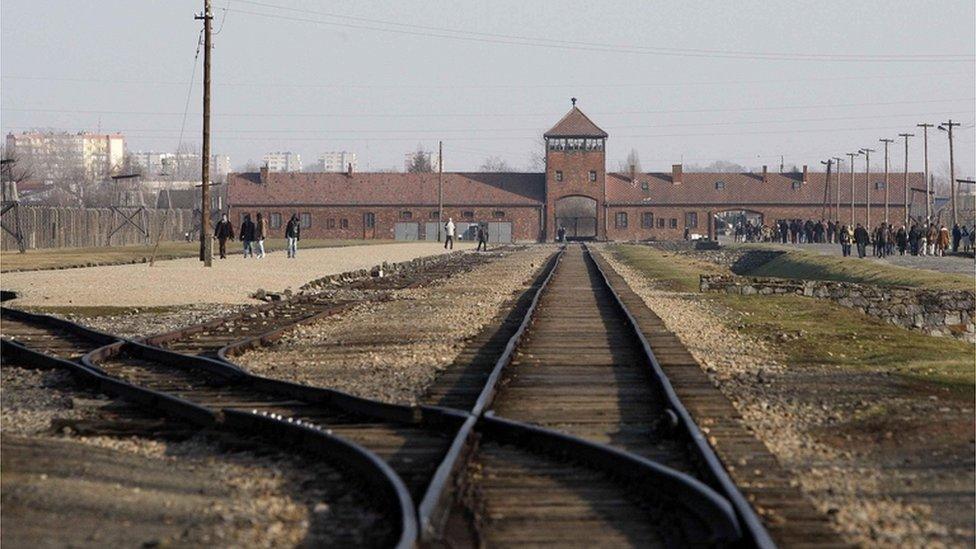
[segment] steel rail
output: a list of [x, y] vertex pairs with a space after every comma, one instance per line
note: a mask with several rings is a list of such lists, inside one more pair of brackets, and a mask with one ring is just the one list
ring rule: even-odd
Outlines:
[[753, 544], [761, 548], [775, 548], [775, 544], [756, 512], [735, 484], [699, 427], [681, 401], [656, 357], [647, 339], [642, 332], [636, 319], [610, 281], [602, 265], [603, 259], [597, 261], [598, 254], [592, 254], [584, 244], [584, 250], [591, 256], [604, 283], [614, 297], [616, 304], [626, 317], [628, 325], [644, 351], [652, 372], [664, 393], [673, 413], [675, 413], [681, 426], [706, 466], [707, 471], [720, 488], [722, 493], [729, 499]]

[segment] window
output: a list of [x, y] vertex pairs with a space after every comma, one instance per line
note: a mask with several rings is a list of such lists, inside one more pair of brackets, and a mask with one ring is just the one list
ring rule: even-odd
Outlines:
[[642, 219], [641, 224], [642, 228], [648, 229], [653, 228], [654, 224], [654, 217], [652, 212], [642, 212]]
[[597, 179], [597, 175], [596, 171], [591, 170], [590, 172], [589, 170], [589, 181], [594, 183]]
[[549, 150], [556, 151], [561, 151], [566, 149], [566, 139], [548, 139], [548, 145]]
[[878, 190], [883, 190], [885, 187], [885, 183], [882, 181], [879, 181], [875, 182], [875, 189]]
[[341, 218], [339, 223], [340, 227], [340, 229], [348, 229], [348, 219], [344, 218]]
[[666, 222], [665, 218], [658, 218], [657, 221], [657, 227], [660, 228], [664, 228], [666, 223]]
[[555, 174], [555, 181], [559, 182], [563, 181], [563, 172], [561, 171], [556, 171]]
[[279, 213], [270, 213], [270, 229], [279, 229], [282, 225], [282, 215]]
[[801, 188], [802, 184], [802, 182], [800, 181], [793, 181], [792, 184], [792, 188], [793, 190], [797, 190]]
[[400, 218], [403, 220], [411, 220], [412, 218], [412, 211], [401, 211], [400, 214]]
[[725, 182], [723, 181], [716, 181], [715, 184], [715, 189], [717, 190], [721, 190], [725, 189]]
[[616, 228], [627, 228], [628, 224], [628, 217], [626, 212], [617, 212], [615, 218], [615, 222]]
[[584, 139], [578, 138], [571, 138], [566, 140], [566, 150], [574, 151], [579, 150], [583, 150], [584, 146]]
[[586, 150], [598, 151], [602, 151], [604, 148], [604, 139], [585, 139], [585, 146]]
[[641, 183], [641, 187], [643, 191], [648, 191], [649, 189], [649, 185], [647, 181], [645, 181]]
[[[375, 214], [371, 212], [364, 213], [364, 226], [367, 228], [373, 228], [375, 225]], [[344, 219], [340, 221], [341, 226], [345, 221], [345, 225], [341, 228], [348, 228], [348, 222]]]
[[698, 228], [698, 217], [697, 212], [685, 212], [685, 228]]
[[493, 212], [493, 218], [498, 219], [503, 219], [505, 216], [505, 212], [501, 210], [497, 210]]
[[474, 212], [472, 211], [463, 211], [462, 214], [462, 218], [467, 219], [473, 219], [474, 217]]
[[678, 226], [678, 220], [675, 218], [670, 218], [669, 221], [669, 227], [675, 230]]
[[311, 213], [300, 213], [300, 228], [311, 228]]
[[328, 218], [326, 224], [327, 229], [334, 229], [336, 225], [336, 222], [334, 218]]
[[439, 218], [439, 211], [433, 211], [429, 213], [429, 219], [438, 220]]

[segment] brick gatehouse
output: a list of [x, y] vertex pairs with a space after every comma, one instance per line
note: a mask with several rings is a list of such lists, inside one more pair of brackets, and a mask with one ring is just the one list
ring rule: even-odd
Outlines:
[[[545, 173], [495, 172], [444, 172], [443, 177], [444, 220], [452, 217], [462, 238], [479, 223], [487, 224], [492, 241], [553, 241], [561, 225], [570, 237], [610, 240], [681, 239], [686, 234], [710, 234], [709, 220], [727, 216], [742, 216], [771, 223], [779, 219], [838, 219], [843, 222], [876, 223], [884, 219], [887, 190], [889, 220], [898, 226], [904, 218], [904, 174], [892, 173], [886, 190], [882, 173], [855, 174], [852, 212], [850, 172], [840, 174], [839, 214], [836, 207], [838, 196], [836, 173], [827, 185], [826, 174], [806, 171], [794, 173], [730, 173], [684, 173], [679, 163], [664, 173], [607, 173], [605, 147], [608, 135], [575, 106], [545, 135], [546, 165]], [[301, 216], [305, 238], [436, 240], [438, 224], [438, 173], [271, 173], [264, 169], [257, 173], [229, 174], [227, 194], [230, 218], [238, 222], [245, 213], [264, 212], [274, 235], [294, 212]], [[909, 201], [913, 214], [923, 203], [924, 175], [909, 173]]]

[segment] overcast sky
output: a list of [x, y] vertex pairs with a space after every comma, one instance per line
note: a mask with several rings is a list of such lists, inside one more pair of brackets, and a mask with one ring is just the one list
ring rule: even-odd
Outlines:
[[[749, 166], [788, 164], [819, 166], [819, 161], [865, 147], [874, 148], [872, 171], [883, 163], [881, 138], [920, 130], [915, 123], [958, 120], [956, 147], [957, 176], [974, 176], [975, 17], [973, 0], [908, 1], [542, 2], [495, 0], [490, 2], [404, 1], [214, 0], [213, 105], [213, 151], [230, 155], [234, 167], [278, 149], [298, 152], [307, 166], [324, 151], [343, 150], [358, 152], [361, 170], [402, 168], [404, 152], [445, 142], [445, 170], [476, 170], [487, 156], [499, 156], [516, 169], [526, 169], [543, 133], [570, 108], [570, 97], [608, 133], [608, 167], [614, 169], [632, 147], [639, 152], [645, 171], [668, 170], [672, 163], [700, 164], [725, 159]], [[40, 128], [125, 132], [129, 150], [176, 150], [201, 26], [193, 18], [203, 1], [163, 0], [3, 0], [1, 58], [3, 132]], [[183, 142], [200, 145], [202, 59], [196, 69]], [[945, 133], [931, 130], [930, 162], [934, 170], [948, 161]], [[921, 138], [912, 139], [911, 166], [921, 171]], [[902, 168], [903, 144], [892, 147], [892, 169]]]

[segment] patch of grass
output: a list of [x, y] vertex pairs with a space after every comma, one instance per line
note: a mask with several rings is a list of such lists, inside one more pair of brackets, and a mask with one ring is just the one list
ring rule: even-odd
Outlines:
[[[148, 261], [153, 251], [153, 245], [140, 245], [136, 246], [73, 248], [30, 250], [23, 254], [15, 250], [4, 250], [0, 255], [0, 272], [28, 270], [38, 270], [87, 266], [92, 264], [105, 265]], [[161, 242], [155, 256], [156, 261], [194, 257], [198, 256], [199, 242]], [[310, 239], [300, 241], [300, 249], [393, 243], [388, 240], [344, 240]], [[285, 247], [285, 239], [268, 239], [265, 244], [266, 249], [272, 251], [282, 251]], [[239, 241], [228, 242], [228, 251], [238, 252], [240, 248]]]
[[[826, 300], [791, 295], [747, 296], [720, 294], [702, 294], [741, 314], [741, 330], [752, 336], [765, 339], [786, 357], [791, 366], [833, 365], [891, 372], [909, 381], [949, 388], [954, 394], [970, 400], [976, 396], [976, 351], [972, 344], [953, 339], [930, 336], [894, 326]], [[661, 287], [682, 291], [697, 291], [698, 275], [723, 271], [720, 267], [645, 246], [621, 245], [609, 248], [620, 259], [638, 270]]]
[[877, 263], [872, 260], [863, 260], [830, 256], [800, 251], [790, 251], [755, 269], [746, 274], [753, 276], [761, 276], [802, 279], [841, 281], [889, 286], [921, 287], [934, 289], [973, 290], [976, 281], [973, 277], [959, 274], [950, 274]]

